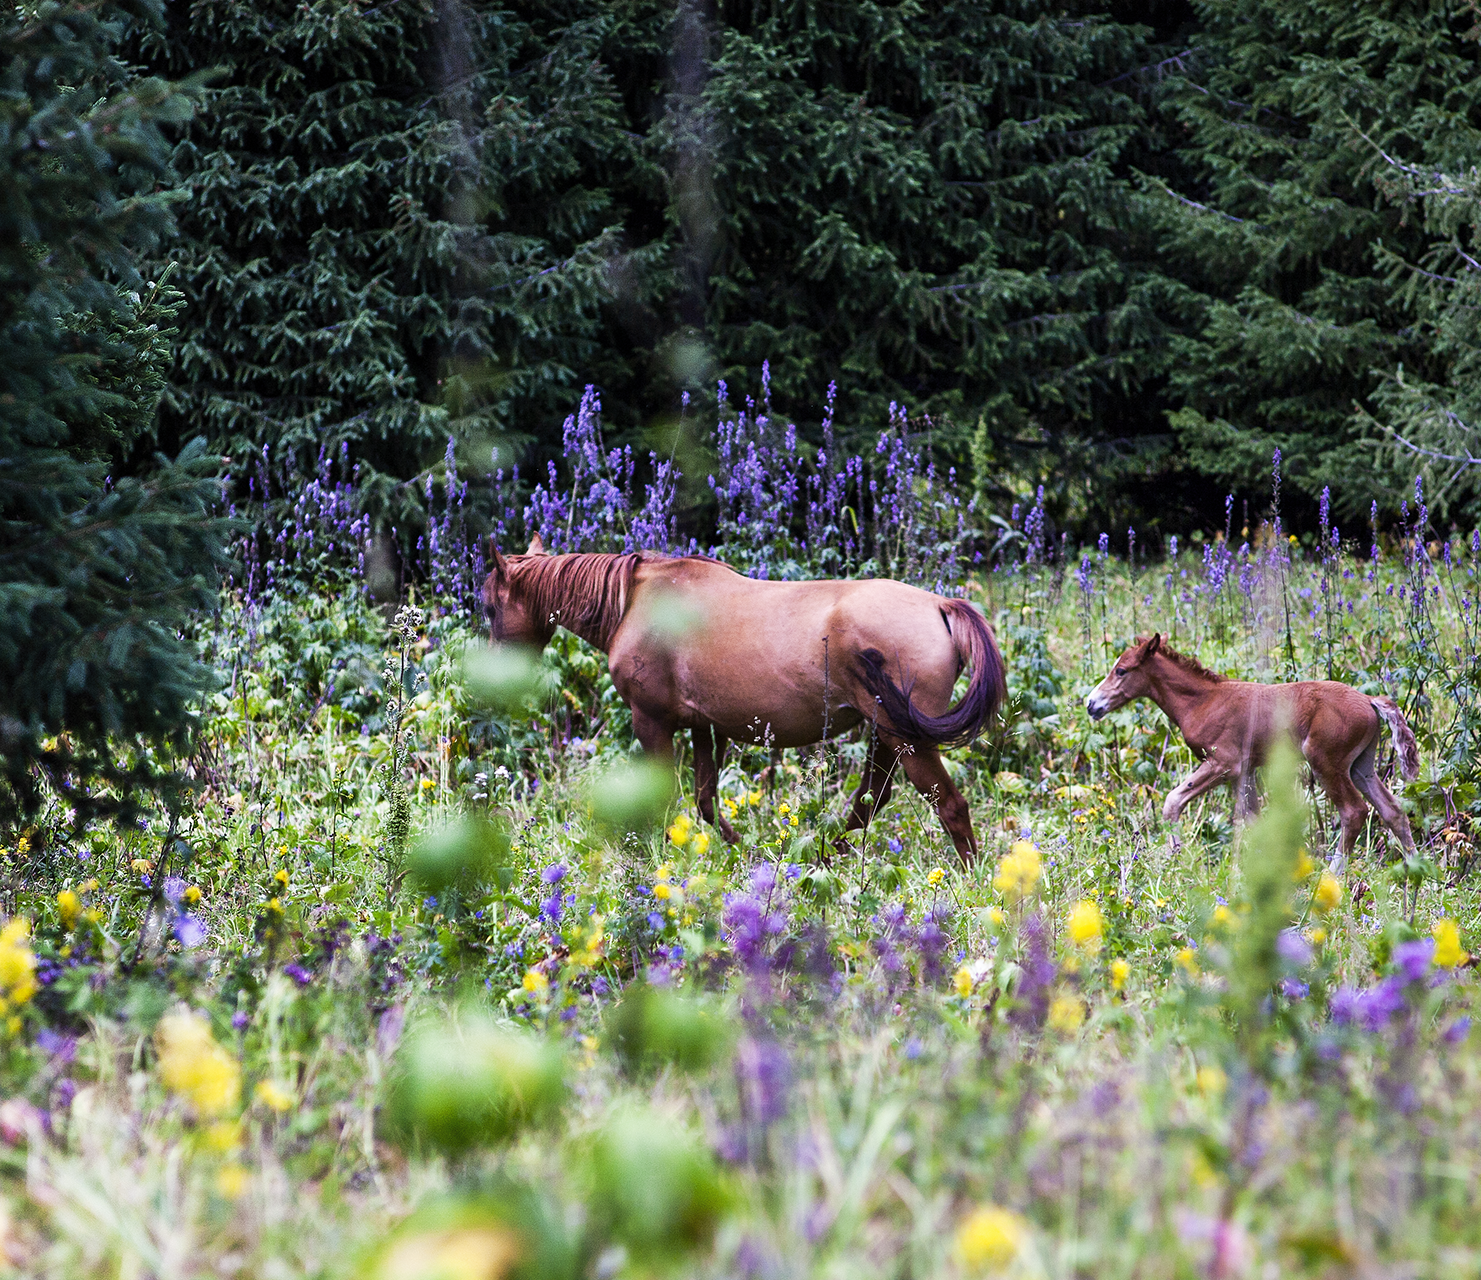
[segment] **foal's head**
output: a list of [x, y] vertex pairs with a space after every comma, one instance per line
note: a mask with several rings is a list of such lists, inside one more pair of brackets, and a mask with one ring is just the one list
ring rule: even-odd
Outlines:
[[1150, 637], [1141, 637], [1118, 658], [1112, 669], [1087, 699], [1087, 709], [1092, 719], [1096, 720], [1138, 698], [1147, 695], [1151, 688], [1147, 661], [1163, 647], [1160, 633], [1155, 633]]
[[[491, 569], [483, 588], [483, 599], [492, 641], [531, 645], [542, 649], [547, 642], [553, 629], [546, 618], [535, 616], [528, 595], [517, 587], [517, 568], [512, 562], [523, 557], [505, 558], [491, 541]], [[526, 552], [527, 556], [544, 554], [543, 544], [537, 533]]]

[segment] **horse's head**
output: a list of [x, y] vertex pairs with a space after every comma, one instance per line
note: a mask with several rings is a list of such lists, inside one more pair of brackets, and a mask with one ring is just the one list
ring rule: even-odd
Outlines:
[[543, 543], [537, 533], [524, 556], [505, 557], [490, 539], [491, 570], [483, 586], [483, 600], [490, 627], [491, 640], [496, 643], [506, 642], [544, 647], [554, 630], [547, 619], [535, 617], [527, 593], [520, 588], [520, 563], [528, 556], [544, 556]]
[[1087, 699], [1087, 710], [1092, 719], [1096, 720], [1130, 702], [1149, 693], [1151, 688], [1150, 674], [1147, 667], [1148, 660], [1161, 649], [1161, 633], [1155, 633], [1150, 637], [1141, 637], [1121, 654], [1112, 669]]

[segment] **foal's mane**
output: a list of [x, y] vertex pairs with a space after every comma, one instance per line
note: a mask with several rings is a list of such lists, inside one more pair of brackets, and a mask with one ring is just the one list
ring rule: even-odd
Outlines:
[[[1228, 677], [1208, 669], [1197, 660], [1172, 648], [1164, 640], [1160, 643], [1158, 651], [1187, 673], [1214, 682], [1226, 682]], [[1144, 641], [1148, 637], [1138, 637]]]

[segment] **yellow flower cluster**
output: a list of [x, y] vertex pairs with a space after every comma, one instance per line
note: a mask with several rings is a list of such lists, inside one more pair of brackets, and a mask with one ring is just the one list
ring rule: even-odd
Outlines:
[[291, 1091], [274, 1081], [264, 1080], [258, 1083], [254, 1091], [255, 1099], [273, 1111], [279, 1113], [287, 1112], [294, 1104], [294, 1099]]
[[1063, 993], [1053, 998], [1048, 1011], [1048, 1024], [1051, 1029], [1064, 1034], [1072, 1034], [1080, 1027], [1084, 1020], [1085, 1014], [1083, 1003], [1079, 997], [1068, 993]]
[[697, 828], [696, 824], [685, 814], [680, 814], [667, 829], [666, 834], [669, 842], [680, 848], [687, 846], [692, 853], [701, 856], [707, 852], [710, 842], [709, 834]]
[[1030, 841], [1022, 840], [1015, 843], [1000, 862], [992, 885], [1010, 901], [1015, 901], [1032, 894], [1042, 874], [1042, 865], [1038, 849]]
[[968, 1269], [977, 1272], [1002, 1270], [1018, 1256], [1027, 1238], [1028, 1228], [1023, 1218], [1017, 1214], [993, 1204], [985, 1204], [974, 1210], [958, 1227], [955, 1240], [957, 1253]]
[[1342, 883], [1330, 871], [1323, 871], [1319, 879], [1313, 895], [1313, 904], [1319, 912], [1330, 912], [1340, 905], [1343, 895]]
[[179, 1013], [161, 1019], [156, 1035], [161, 1077], [167, 1088], [183, 1097], [203, 1116], [218, 1117], [235, 1107], [240, 1097], [240, 1069], [236, 1060], [214, 1040], [208, 1021], [197, 1013]]
[[74, 928], [80, 916], [82, 905], [80, 896], [74, 890], [68, 889], [60, 892], [55, 896], [63, 929], [70, 930]]
[[958, 968], [953, 977], [953, 990], [956, 995], [963, 998], [970, 996], [974, 984], [972, 974], [965, 965]]
[[523, 990], [530, 995], [537, 997], [543, 997], [549, 990], [550, 983], [548, 977], [540, 970], [532, 968], [524, 975], [521, 985]]
[[1077, 947], [1092, 954], [1099, 951], [1102, 944], [1103, 930], [1103, 917], [1099, 906], [1091, 900], [1082, 900], [1075, 905], [1070, 914], [1067, 925], [1067, 933], [1072, 943]]
[[1130, 975], [1131, 969], [1129, 962], [1119, 958], [1112, 961], [1109, 967], [1110, 980], [1113, 991], [1120, 992], [1124, 987]]
[[[35, 977], [36, 959], [29, 943], [31, 924], [28, 918], [17, 916], [0, 929], [0, 994], [0, 1012], [6, 1012], [13, 1006], [25, 1005], [39, 989]], [[9, 1028], [12, 1032], [20, 1028], [17, 1023]]]
[[602, 957], [602, 949], [604, 941], [604, 918], [600, 915], [593, 915], [576, 940], [570, 943], [570, 962], [580, 967], [589, 968], [597, 964]]
[[927, 884], [932, 888], [936, 888], [944, 881], [946, 874], [945, 868], [937, 867], [931, 870], [927, 876]]
[[1436, 922], [1431, 932], [1436, 944], [1433, 956], [1435, 966], [1443, 968], [1454, 968], [1464, 965], [1469, 959], [1469, 955], [1461, 946], [1458, 926], [1455, 921], [1447, 918]]
[[758, 790], [753, 790], [743, 794], [738, 798], [724, 798], [722, 802], [730, 818], [735, 818], [742, 807], [756, 807], [761, 803], [762, 793]]

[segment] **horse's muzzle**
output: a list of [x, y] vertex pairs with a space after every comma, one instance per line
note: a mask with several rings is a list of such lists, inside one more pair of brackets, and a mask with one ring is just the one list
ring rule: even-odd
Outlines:
[[1089, 699], [1086, 704], [1087, 711], [1090, 717], [1093, 721], [1097, 721], [1107, 714], [1107, 710], [1104, 706], [1097, 703], [1094, 699]]

